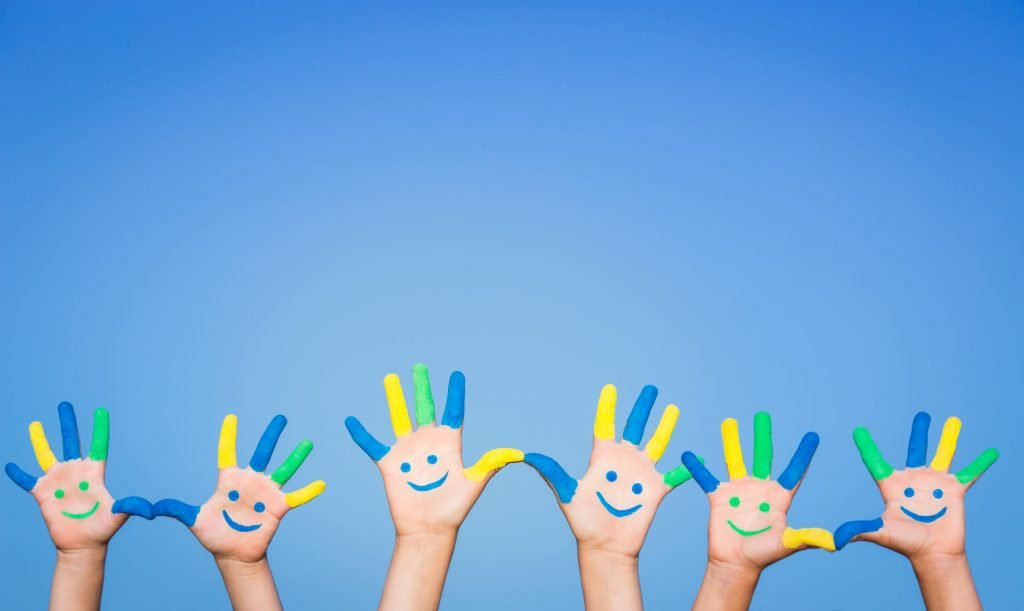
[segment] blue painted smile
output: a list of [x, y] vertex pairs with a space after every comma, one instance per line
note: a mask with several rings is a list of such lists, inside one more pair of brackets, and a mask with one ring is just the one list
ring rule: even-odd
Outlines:
[[597, 491], [596, 494], [598, 499], [607, 511], [616, 517], [626, 517], [638, 511], [643, 505], [639, 504], [627, 509], [621, 510], [616, 508], [607, 502], [600, 491]]
[[417, 491], [423, 492], [432, 490], [437, 488], [443, 484], [448, 476], [448, 471], [442, 477], [435, 481], [431, 483], [423, 485], [419, 485], [412, 482], [407, 482], [410, 487]]
[[939, 512], [928, 516], [922, 516], [911, 511], [900, 505], [900, 508], [906, 515], [919, 522], [926, 523], [932, 522], [942, 517], [947, 512], [947, 507], [943, 507]]
[[233, 529], [240, 532], [250, 532], [256, 530], [262, 526], [262, 524], [248, 525], [243, 525], [232, 520], [227, 511], [223, 510], [222, 512], [224, 520]]

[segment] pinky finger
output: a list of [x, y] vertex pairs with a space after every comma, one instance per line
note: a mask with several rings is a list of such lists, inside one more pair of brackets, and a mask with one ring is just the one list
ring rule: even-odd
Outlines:
[[36, 486], [37, 478], [29, 474], [13, 463], [7, 463], [5, 467], [5, 472], [12, 481], [28, 493]]
[[791, 549], [797, 549], [803, 546], [814, 547], [824, 549], [830, 552], [836, 551], [836, 547], [834, 537], [832, 533], [822, 528], [803, 528], [799, 529], [787, 528], [783, 531], [782, 542], [785, 547]]
[[298, 490], [285, 494], [285, 499], [288, 505], [292, 508], [300, 506], [312, 500], [324, 492], [326, 485], [323, 480], [317, 480]]
[[854, 521], [847, 522], [839, 526], [834, 533], [834, 542], [837, 550], [841, 550], [853, 539], [858, 536], [877, 532], [881, 530], [883, 526], [883, 522], [881, 517], [875, 519]]

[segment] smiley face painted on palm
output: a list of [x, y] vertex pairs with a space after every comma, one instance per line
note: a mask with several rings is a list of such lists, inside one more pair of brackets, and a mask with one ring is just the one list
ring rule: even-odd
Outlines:
[[[946, 514], [948, 507], [944, 505], [938, 510], [930, 513], [918, 513], [910, 509], [905, 505], [901, 505], [900, 508], [903, 513], [917, 522], [930, 523], [942, 518]], [[941, 500], [945, 494], [942, 488], [935, 488], [930, 491], [930, 496], [937, 500]], [[909, 486], [904, 489], [904, 495], [908, 500], [914, 498], [918, 495], [914, 487]]]
[[[227, 509], [222, 509], [222, 516], [229, 527], [239, 532], [250, 532], [259, 529], [263, 523], [247, 524], [243, 524], [236, 521], [232, 518]], [[251, 505], [253, 513], [260, 514], [266, 510], [266, 505], [261, 501], [257, 501]], [[238, 490], [230, 490], [227, 496], [230, 502], [235, 503], [241, 501], [241, 496]], [[239, 506], [244, 507], [244, 505]]]
[[[771, 530], [772, 526], [771, 524], [758, 528], [753, 526], [750, 530], [739, 527], [732, 519], [727, 519], [726, 523], [731, 527], [733, 531], [742, 536], [747, 537], [758, 535]], [[739, 496], [731, 496], [728, 502], [731, 507], [736, 508], [740, 508], [742, 502]], [[760, 502], [757, 506], [758, 511], [762, 513], [768, 513], [771, 509], [770, 503], [766, 502]]]
[[[81, 511], [69, 511], [65, 509], [61, 509], [61, 514], [67, 518], [79, 520], [88, 518], [95, 514], [100, 505], [100, 501], [96, 499], [91, 506]], [[77, 497], [79, 498], [83, 495], [73, 495], [69, 498], [68, 492], [63, 488], [56, 488], [53, 493], [55, 499], [73, 501]], [[87, 492], [90, 486], [88, 482], [84, 480], [77, 484], [76, 489], [81, 492]]]
[[[418, 492], [428, 492], [436, 489], [443, 485], [448, 478], [449, 472], [446, 470], [441, 476], [427, 483], [417, 483], [411, 480], [407, 480], [407, 484], [414, 490]], [[410, 474], [413, 470], [412, 463], [407, 461], [401, 463], [400, 470], [403, 473]], [[428, 465], [436, 465], [438, 461], [437, 454], [430, 454], [426, 456], [425, 463]]]
[[[612, 515], [618, 518], [626, 517], [631, 515], [642, 508], [643, 504], [639, 503], [629, 507], [623, 508], [619, 508], [608, 502], [601, 490], [597, 490], [595, 494], [602, 506]], [[619, 480], [618, 472], [614, 470], [608, 470], [605, 475], [605, 479], [611, 484], [616, 484]], [[630, 488], [631, 492], [639, 497], [643, 493], [644, 487], [642, 483], [638, 481], [632, 484]]]

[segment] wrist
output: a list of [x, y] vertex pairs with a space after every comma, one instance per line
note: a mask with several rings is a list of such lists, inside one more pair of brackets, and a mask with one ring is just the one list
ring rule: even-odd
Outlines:
[[103, 568], [107, 552], [107, 545], [93, 547], [65, 550], [57, 549], [57, 564], [63, 567], [75, 569], [89, 570], [97, 568]]
[[638, 554], [625, 553], [588, 545], [584, 543], [578, 543], [578, 555], [581, 561], [586, 560], [590, 562], [607, 566], [611, 568], [631, 569], [636, 570], [638, 566]]
[[260, 575], [269, 570], [269, 564], [265, 556], [257, 560], [249, 561], [231, 557], [214, 555], [214, 558], [220, 572], [226, 577], [242, 579]]
[[761, 569], [754, 566], [709, 559], [706, 568], [705, 579], [723, 587], [751, 589], [755, 588], [761, 573]]
[[455, 541], [457, 537], [457, 530], [449, 531], [405, 533], [396, 535], [395, 546], [403, 548], [441, 548], [454, 547]]

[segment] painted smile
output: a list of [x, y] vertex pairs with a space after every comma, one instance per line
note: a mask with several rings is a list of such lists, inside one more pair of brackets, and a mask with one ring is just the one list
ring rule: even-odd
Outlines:
[[763, 533], [771, 529], [773, 527], [770, 525], [765, 527], [761, 529], [750, 531], [744, 530], [736, 526], [731, 520], [727, 520], [727, 523], [734, 531], [742, 536], [748, 537]]
[[917, 514], [900, 505], [900, 510], [916, 521], [924, 523], [930, 523], [942, 517], [947, 512], [947, 507], [943, 507], [940, 511], [934, 514], [925, 516]]
[[70, 513], [66, 511], [62, 511], [62, 514], [67, 517], [73, 519], [84, 519], [89, 517], [95, 513], [100, 504], [97, 500], [93, 507], [89, 510], [83, 513]]
[[448, 476], [448, 471], [442, 477], [437, 480], [428, 484], [423, 485], [419, 485], [412, 482], [407, 482], [410, 487], [417, 491], [423, 492], [432, 490], [437, 488], [443, 484], [446, 480]]
[[238, 523], [231, 519], [231, 518], [226, 510], [222, 510], [223, 517], [227, 524], [233, 529], [240, 532], [250, 532], [256, 530], [262, 526], [262, 523], [253, 525], [243, 525]]
[[621, 510], [616, 508], [606, 501], [601, 492], [597, 490], [596, 495], [598, 499], [607, 511], [616, 517], [626, 517], [638, 511], [642, 507], [642, 503], [629, 508]]

